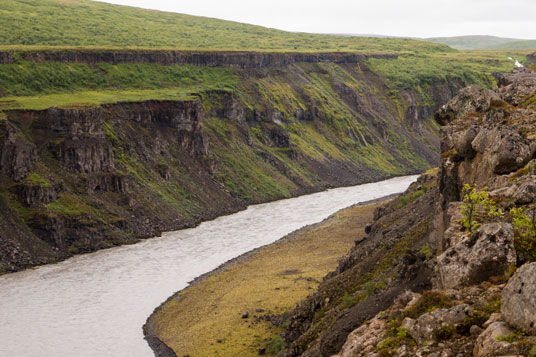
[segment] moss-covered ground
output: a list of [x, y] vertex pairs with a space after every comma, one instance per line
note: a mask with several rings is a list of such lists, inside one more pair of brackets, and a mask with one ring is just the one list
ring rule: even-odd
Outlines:
[[[335, 268], [338, 260], [354, 243], [364, 235], [364, 226], [371, 220], [373, 211], [377, 204], [369, 204], [340, 211], [321, 224], [303, 229], [291, 235], [291, 239], [286, 239], [253, 252], [244, 260], [177, 294], [162, 306], [151, 321], [159, 338], [174, 350], [178, 355], [203, 356], [256, 356], [260, 348], [275, 349], [280, 340], [278, 336], [284, 331], [285, 318], [290, 310], [301, 300], [314, 291], [325, 274]], [[279, 315], [281, 327], [275, 325], [262, 316]], [[246, 311], [250, 314], [248, 318], [241, 318]]]

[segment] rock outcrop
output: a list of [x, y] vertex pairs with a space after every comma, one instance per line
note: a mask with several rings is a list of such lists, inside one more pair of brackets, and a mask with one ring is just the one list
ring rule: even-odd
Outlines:
[[510, 224], [492, 223], [484, 225], [476, 232], [465, 238], [460, 242], [447, 250], [437, 257], [437, 263], [443, 288], [454, 288], [463, 285], [473, 285], [486, 280], [491, 276], [499, 276], [508, 272], [516, 263], [516, 252], [514, 246], [514, 230]]
[[[90, 64], [105, 63], [115, 64], [128, 63], [153, 63], [163, 65], [183, 65], [187, 64], [199, 66], [215, 67], [258, 68], [280, 67], [299, 62], [308, 63], [323, 63], [327, 62], [340, 64], [359, 63], [371, 58], [393, 59], [398, 57], [394, 54], [369, 54], [334, 52], [330, 53], [291, 53], [257, 52], [209, 51], [205, 52], [197, 51], [125, 50], [105, 50], [99, 51], [79, 49], [66, 49], [59, 51], [25, 51], [19, 54], [24, 60], [38, 62], [84, 63]], [[0, 64], [13, 64], [13, 52], [0, 51]]]
[[[286, 332], [287, 346], [281, 356], [441, 356], [482, 356], [533, 355], [536, 351], [536, 304], [534, 288], [536, 284], [536, 241], [534, 221], [536, 182], [535, 168], [536, 138], [534, 131], [536, 124], [536, 73], [521, 67], [508, 75], [497, 75], [499, 89], [492, 91], [476, 87], [467, 88], [437, 112], [436, 119], [441, 126], [441, 163], [436, 177], [425, 175], [394, 203], [377, 209], [364, 239], [358, 241], [348, 254], [341, 259], [337, 269], [326, 276], [318, 291], [295, 308]], [[418, 300], [404, 307], [391, 295], [397, 288], [400, 296], [403, 289], [423, 294]], [[417, 266], [427, 273], [421, 278], [429, 284], [415, 285], [413, 280], [400, 279], [404, 271], [410, 271]], [[423, 255], [410, 258], [397, 248], [416, 228], [420, 230], [419, 239], [405, 242], [405, 252], [418, 251]], [[399, 256], [388, 267], [384, 267], [384, 255]], [[376, 308], [370, 308], [368, 294], [363, 293], [369, 285]], [[387, 273], [390, 278], [381, 285], [382, 273]], [[393, 236], [398, 237], [394, 245], [388, 245]]]
[[416, 320], [409, 318], [404, 319], [401, 325], [403, 329], [407, 330], [413, 339], [420, 345], [430, 340], [434, 339], [434, 335], [436, 334], [442, 329], [455, 327], [459, 323], [472, 316], [474, 312], [472, 308], [466, 304], [461, 304], [448, 309], [443, 309], [439, 308], [422, 315]]
[[509, 281], [503, 291], [502, 296], [501, 312], [506, 322], [512, 326], [531, 334], [536, 335], [536, 263], [526, 264], [519, 268]]
[[503, 356], [516, 354], [517, 350], [512, 343], [500, 339], [512, 334], [514, 332], [503, 322], [494, 322], [481, 334], [478, 337], [475, 343], [473, 354], [474, 357], [489, 356]]

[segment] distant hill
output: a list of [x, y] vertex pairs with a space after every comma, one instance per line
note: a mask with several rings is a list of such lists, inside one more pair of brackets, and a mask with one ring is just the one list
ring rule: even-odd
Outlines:
[[487, 49], [536, 49], [536, 40], [523, 40], [511, 38], [504, 38], [492, 36], [486, 36], [477, 35], [473, 36], [440, 37], [432, 38], [426, 38], [425, 41], [444, 44], [456, 49], [468, 50]]
[[390, 39], [340, 36], [289, 32], [246, 24], [210, 18], [115, 5], [87, 0], [0, 0], [0, 45], [51, 46], [139, 47], [214, 50], [287, 51], [319, 51], [414, 52], [447, 52], [452, 50], [443, 45], [408, 39]]
[[516, 49], [523, 50], [527, 49], [529, 50], [536, 49], [536, 40], [519, 40], [521, 41], [517, 41], [500, 44], [495, 46], [491, 49], [502, 49], [511, 50], [509, 49], [516, 50]]

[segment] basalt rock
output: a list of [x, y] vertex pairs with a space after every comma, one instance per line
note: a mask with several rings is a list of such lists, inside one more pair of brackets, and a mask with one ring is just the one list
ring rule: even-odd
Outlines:
[[51, 148], [56, 158], [67, 171], [87, 174], [97, 172], [111, 172], [115, 169], [113, 148], [111, 143], [104, 139], [84, 138], [76, 140], [66, 140], [57, 146]]
[[527, 263], [518, 269], [509, 281], [503, 291], [502, 295], [501, 312], [506, 322], [516, 328], [536, 336], [536, 263]]
[[271, 142], [272, 142], [274, 146], [281, 148], [289, 148], [291, 145], [290, 136], [287, 131], [282, 128], [278, 125], [271, 127], [268, 131], [267, 135], [270, 141]]
[[423, 314], [416, 320], [407, 317], [403, 322], [401, 327], [410, 332], [409, 333], [418, 344], [422, 344], [427, 341], [435, 339], [434, 334], [438, 331], [443, 328], [449, 327], [453, 328], [455, 325], [472, 316], [474, 312], [472, 308], [465, 304], [461, 304], [448, 309], [436, 309], [431, 312]]
[[462, 89], [454, 99], [448, 103], [442, 106], [435, 116], [437, 122], [441, 125], [445, 125], [457, 119], [462, 117], [471, 112], [483, 112], [489, 109], [493, 101], [500, 101], [500, 97], [494, 92], [490, 90], [475, 85]]
[[91, 193], [102, 191], [104, 192], [127, 193], [128, 191], [128, 180], [126, 176], [117, 174], [93, 174], [88, 176], [87, 181], [88, 188], [88, 192]]
[[517, 350], [513, 344], [500, 339], [512, 334], [514, 332], [503, 322], [494, 322], [478, 337], [474, 348], [473, 355], [474, 357], [489, 356], [497, 356], [516, 355]]
[[[342, 64], [347, 63], [360, 63], [370, 58], [397, 59], [397, 54], [366, 54], [337, 52], [333, 53], [295, 53], [249, 52], [213, 51], [209, 52], [193, 51], [161, 51], [141, 50], [137, 51], [125, 50], [94, 51], [81, 49], [77, 50], [49, 51], [26, 51], [20, 54], [26, 61], [43, 62], [82, 63], [95, 64], [104, 62], [112, 64], [131, 63], [154, 63], [162, 65], [183, 65], [187, 64], [199, 66], [215, 67], [217, 66], [243, 68], [258, 68], [281, 67], [299, 62], [312, 63], [326, 62]], [[5, 63], [12, 63], [12, 52], [0, 52], [0, 62]]]
[[55, 200], [59, 197], [59, 193], [63, 190], [63, 186], [61, 184], [57, 185], [44, 185], [24, 184], [20, 184], [15, 186], [15, 191], [24, 205], [29, 207], [36, 204], [47, 204]]
[[514, 171], [524, 166], [532, 159], [536, 150], [534, 143], [527, 143], [525, 139], [516, 131], [505, 129], [483, 129], [476, 136], [472, 142], [472, 147], [475, 151], [484, 155], [491, 170], [497, 174], [502, 174]]
[[511, 74], [498, 76], [498, 82], [499, 86], [498, 93], [504, 101], [518, 107], [527, 97], [536, 93], [536, 79], [533, 72], [526, 68], [519, 68], [514, 70]]
[[442, 284], [444, 288], [451, 288], [458, 287], [462, 285], [472, 285], [486, 280], [493, 276], [498, 276], [507, 273], [509, 269], [516, 265], [516, 252], [514, 246], [514, 232], [512, 226], [508, 224], [494, 223], [484, 224], [477, 232], [465, 238], [459, 243], [448, 249], [438, 257], [438, 265]]
[[35, 145], [27, 140], [20, 131], [4, 121], [0, 121], [0, 174], [8, 176], [18, 182], [25, 178], [33, 169], [35, 164], [38, 160], [37, 152]]

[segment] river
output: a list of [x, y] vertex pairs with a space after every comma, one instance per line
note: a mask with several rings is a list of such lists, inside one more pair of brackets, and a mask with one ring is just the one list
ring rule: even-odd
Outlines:
[[0, 277], [0, 357], [121, 356], [154, 356], [143, 338], [142, 326], [153, 310], [175, 292], [184, 288], [196, 277], [212, 270], [226, 261], [253, 249], [273, 242], [302, 226], [321, 221], [333, 213], [350, 205], [404, 191], [418, 176], [406, 176], [375, 183], [330, 190], [300, 197], [251, 206], [246, 210], [203, 223], [195, 228], [165, 233], [161, 237], [145, 240], [133, 245], [117, 247], [71, 258], [63, 262]]

